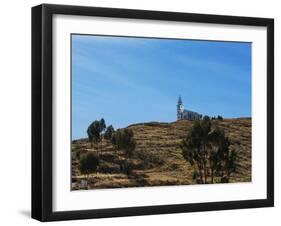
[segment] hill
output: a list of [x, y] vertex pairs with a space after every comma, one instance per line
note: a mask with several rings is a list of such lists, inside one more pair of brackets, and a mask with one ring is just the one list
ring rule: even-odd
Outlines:
[[[97, 146], [92, 147], [87, 139], [76, 140], [72, 142], [72, 190], [83, 189], [84, 187], [81, 182], [85, 177], [85, 175], [81, 175], [78, 169], [79, 164], [78, 157], [88, 152], [93, 152], [98, 153], [101, 161], [97, 174], [92, 174], [89, 183], [89, 188], [104, 188], [127, 187], [150, 186], [193, 184], [192, 178], [193, 168], [183, 159], [179, 145], [182, 139], [185, 138], [194, 121], [185, 120], [181, 120], [170, 123], [162, 123], [154, 122], [134, 124], [127, 127], [133, 130], [135, 139], [137, 144], [134, 156], [130, 160], [130, 164], [132, 168], [132, 172], [130, 177], [123, 173], [120, 167], [125, 160], [123, 153], [114, 149], [110, 142], [104, 140]], [[251, 118], [238, 118], [236, 119], [212, 120], [213, 125], [222, 128], [230, 139], [232, 148], [236, 149], [238, 153], [238, 167], [237, 172], [230, 180], [230, 182], [251, 182]]]

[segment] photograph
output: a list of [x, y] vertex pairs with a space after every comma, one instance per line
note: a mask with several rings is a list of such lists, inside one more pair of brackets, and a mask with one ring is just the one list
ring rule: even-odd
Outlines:
[[113, 36], [89, 34], [71, 34], [71, 165], [71, 190], [141, 187], [153, 186], [196, 185], [251, 182], [251, 137], [251, 110], [252, 44], [248, 42], [241, 42], [142, 37]]
[[[32, 7], [31, 47], [31, 106], [31, 137], [31, 217], [42, 222], [167, 214], [184, 213], [270, 207], [274, 206], [274, 36], [274, 18], [227, 12], [214, 10], [208, 14], [195, 10], [189, 12], [155, 8], [132, 8], [73, 5], [41, 4]], [[252, 216], [247, 221], [252, 222]]]

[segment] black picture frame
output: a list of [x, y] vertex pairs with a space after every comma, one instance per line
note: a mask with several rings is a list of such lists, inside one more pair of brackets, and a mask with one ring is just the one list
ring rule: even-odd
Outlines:
[[[247, 208], [268, 207], [274, 206], [274, 20], [266, 18], [243, 17], [199, 14], [153, 11], [111, 8], [57, 5], [43, 4], [32, 8], [32, 218], [42, 221], [50, 221], [95, 218], [116, 217], [142, 215], [203, 211], [237, 209]], [[156, 20], [220, 24], [256, 26], [267, 27], [267, 199], [233, 201], [187, 204], [176, 204], [153, 206], [85, 210], [79, 210], [55, 212], [52, 209], [52, 109], [52, 19], [55, 14], [124, 18]]]

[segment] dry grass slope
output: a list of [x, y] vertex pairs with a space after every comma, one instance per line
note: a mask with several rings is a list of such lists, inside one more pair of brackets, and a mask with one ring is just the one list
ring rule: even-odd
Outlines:
[[[120, 165], [125, 161], [123, 153], [115, 150], [111, 143], [105, 140], [98, 146], [91, 148], [91, 144], [85, 139], [74, 141], [72, 145], [72, 190], [81, 189], [81, 180], [86, 176], [80, 174], [78, 168], [79, 161], [77, 160], [76, 151], [80, 150], [81, 155], [88, 152], [96, 152], [99, 154], [101, 161], [97, 174], [91, 175], [89, 188], [107, 188], [126, 187], [149, 186], [192, 184], [192, 167], [183, 159], [179, 145], [182, 139], [185, 138], [194, 121], [182, 120], [170, 123], [159, 123], [155, 122], [135, 124], [128, 127], [133, 130], [137, 145], [134, 155], [130, 161], [133, 170], [130, 177], [120, 171]], [[213, 120], [213, 125], [222, 128], [230, 139], [232, 148], [236, 149], [238, 153], [238, 168], [237, 173], [233, 175], [230, 182], [251, 182], [251, 118], [239, 118], [237, 119], [224, 119], [223, 121]]]

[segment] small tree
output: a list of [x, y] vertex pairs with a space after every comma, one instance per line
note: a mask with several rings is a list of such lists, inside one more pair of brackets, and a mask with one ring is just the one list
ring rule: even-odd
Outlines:
[[219, 115], [217, 117], [218, 120], [223, 120], [223, 117]]
[[132, 156], [134, 149], [135, 151], [136, 143], [134, 137], [133, 131], [130, 129], [121, 129], [123, 130], [118, 129], [113, 135], [111, 139], [112, 144], [114, 145], [117, 150], [121, 150], [124, 152], [126, 161], [125, 160], [125, 164], [122, 166], [121, 164], [121, 168], [123, 168], [127, 174], [130, 174], [131, 171], [129, 161], [128, 163], [128, 159]]
[[118, 129], [113, 135], [111, 140], [116, 149], [121, 150], [123, 151], [126, 157], [127, 158], [131, 157], [134, 150], [136, 146], [136, 143], [134, 139], [134, 135], [132, 130], [130, 129]]
[[86, 179], [88, 183], [89, 174], [96, 172], [99, 162], [99, 156], [95, 154], [90, 152], [86, 154], [81, 156], [80, 160], [79, 169], [82, 174], [86, 174]]
[[107, 127], [105, 133], [104, 134], [104, 138], [107, 140], [111, 140], [112, 136], [114, 132], [114, 127], [111, 125]]

